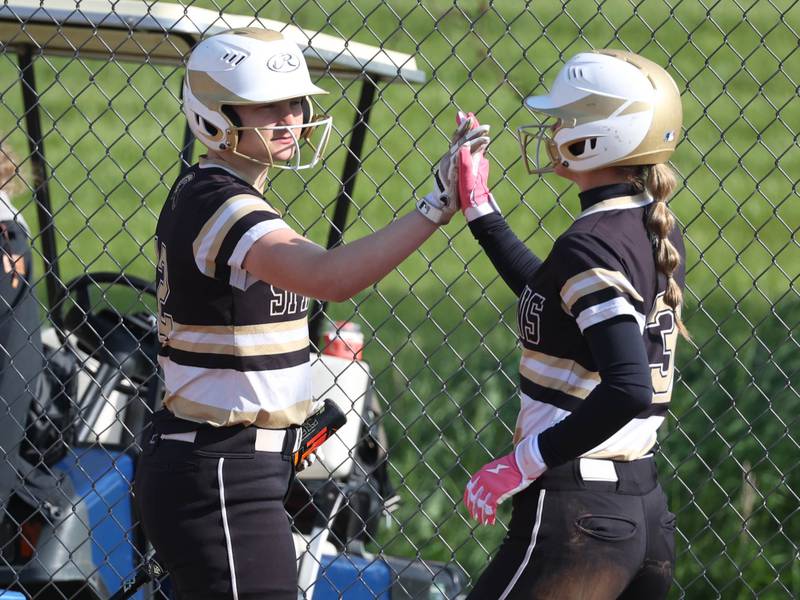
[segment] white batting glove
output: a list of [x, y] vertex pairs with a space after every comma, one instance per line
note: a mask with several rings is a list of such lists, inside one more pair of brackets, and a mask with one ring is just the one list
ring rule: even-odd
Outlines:
[[427, 218], [438, 225], [446, 224], [459, 209], [460, 205], [458, 201], [458, 175], [457, 166], [459, 153], [463, 148], [477, 152], [486, 146], [490, 142], [488, 125], [479, 125], [472, 113], [465, 114], [459, 111], [456, 117], [457, 127], [452, 137], [448, 151], [440, 160], [434, 173], [434, 190], [417, 202], [417, 209]]

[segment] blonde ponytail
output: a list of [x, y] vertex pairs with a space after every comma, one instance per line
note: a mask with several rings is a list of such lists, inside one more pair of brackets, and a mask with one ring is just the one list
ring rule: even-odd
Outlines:
[[674, 216], [667, 206], [667, 202], [676, 187], [676, 178], [671, 168], [665, 164], [656, 164], [645, 168], [639, 180], [654, 199], [646, 220], [646, 226], [648, 231], [654, 239], [654, 252], [656, 268], [667, 277], [667, 285], [664, 299], [665, 303], [675, 310], [677, 326], [680, 333], [686, 340], [690, 339], [689, 333], [680, 317], [680, 310], [683, 300], [682, 291], [673, 277], [673, 273], [680, 263], [680, 255], [668, 237], [675, 224]]
[[20, 191], [20, 183], [16, 157], [14, 155], [5, 144], [0, 144], [0, 190], [3, 190], [10, 198]]

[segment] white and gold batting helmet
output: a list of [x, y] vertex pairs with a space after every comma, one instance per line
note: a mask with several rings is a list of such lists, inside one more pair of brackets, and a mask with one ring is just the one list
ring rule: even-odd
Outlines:
[[[243, 28], [226, 31], [204, 39], [194, 47], [187, 63], [183, 89], [183, 109], [192, 132], [203, 145], [216, 150], [231, 150], [238, 155], [263, 165], [287, 169], [300, 169], [312, 167], [319, 161], [330, 136], [332, 118], [323, 116], [315, 119], [309, 96], [328, 93], [312, 83], [304, 57], [298, 46], [277, 31], [255, 28]], [[239, 105], [259, 105], [293, 99], [302, 98], [303, 120], [302, 125], [263, 127], [242, 127], [231, 107]], [[247, 129], [254, 130], [260, 137], [269, 157], [269, 149], [260, 132], [264, 130], [288, 130], [296, 144], [292, 160], [286, 164], [274, 164], [271, 159], [265, 162], [239, 152], [237, 148], [239, 132]], [[309, 146], [311, 151], [301, 163], [301, 143]]]
[[679, 91], [672, 77], [654, 62], [632, 53], [615, 50], [597, 50], [578, 54], [568, 61], [558, 74], [549, 94], [529, 97], [523, 102], [531, 111], [551, 117], [541, 124], [518, 127], [517, 131], [526, 167], [533, 174], [551, 172], [557, 163], [575, 171], [585, 171], [611, 166], [646, 165], [666, 162], [676, 147], [682, 123], [682, 110]]

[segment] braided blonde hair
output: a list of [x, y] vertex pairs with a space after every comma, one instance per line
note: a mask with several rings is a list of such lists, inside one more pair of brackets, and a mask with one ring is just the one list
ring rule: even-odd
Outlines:
[[667, 164], [656, 164], [636, 168], [632, 176], [634, 183], [649, 193], [655, 199], [646, 217], [646, 227], [654, 240], [654, 257], [657, 270], [667, 277], [667, 286], [663, 301], [675, 310], [678, 332], [689, 341], [690, 335], [680, 316], [679, 310], [683, 301], [682, 291], [673, 277], [674, 272], [680, 264], [680, 255], [668, 237], [675, 225], [675, 217], [666, 204], [677, 185], [676, 175]]

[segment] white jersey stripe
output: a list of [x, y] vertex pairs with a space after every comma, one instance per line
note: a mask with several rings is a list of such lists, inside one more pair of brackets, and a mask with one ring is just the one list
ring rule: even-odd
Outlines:
[[300, 340], [308, 341], [308, 329], [304, 319], [297, 328], [262, 333], [256, 332], [250, 333], [228, 332], [210, 332], [176, 331], [170, 337], [170, 346], [176, 340], [192, 343], [219, 344], [235, 344], [247, 347], [268, 344], [285, 343]]
[[[248, 356], [271, 355], [296, 351], [308, 347], [309, 343], [308, 330], [306, 318], [293, 321], [275, 324], [274, 330], [270, 329], [270, 324], [246, 327], [211, 327], [195, 328], [185, 327], [176, 329], [169, 338], [169, 347], [188, 352], [221, 354], [235, 356]], [[294, 328], [287, 328], [288, 324], [294, 324]]]
[[263, 236], [274, 231], [282, 229], [289, 229], [289, 226], [281, 219], [271, 219], [273, 220], [263, 221], [255, 225], [246, 232], [240, 239], [227, 262], [231, 270], [230, 279], [230, 284], [238, 289], [245, 290], [258, 279], [248, 273], [242, 268], [242, 264], [247, 254], [254, 244]]
[[598, 268], [582, 272], [566, 281], [560, 292], [563, 303], [571, 310], [573, 305], [582, 297], [605, 288], [613, 288], [637, 301], [643, 301], [642, 297], [635, 289], [627, 278], [621, 272]]
[[633, 316], [639, 326], [640, 332], [643, 332], [646, 320], [645, 315], [637, 311], [629, 301], [622, 297], [617, 297], [602, 303], [588, 307], [576, 316], [576, 321], [581, 333], [590, 326], [620, 315], [629, 315]]
[[217, 252], [224, 236], [235, 224], [240, 219], [251, 212], [269, 209], [264, 200], [255, 196], [242, 194], [228, 199], [210, 219], [198, 235], [193, 244], [195, 262], [199, 270], [205, 274], [214, 277], [214, 266]]
[[290, 419], [310, 407], [312, 393], [308, 362], [295, 366], [265, 371], [239, 371], [232, 369], [219, 369], [181, 365], [164, 356], [159, 356], [159, 363], [162, 368], [166, 385], [164, 402], [177, 416], [191, 421], [208, 422], [215, 425], [250, 424], [272, 428], [285, 427], [296, 423]]
[[[580, 368], [580, 370], [555, 366], [546, 363], [527, 355], [523, 355], [520, 364], [520, 373], [529, 380], [542, 386], [560, 390], [581, 397], [586, 397], [596, 386], [600, 380], [599, 375]], [[580, 367], [575, 362], [573, 367]]]
[[532, 530], [531, 541], [527, 549], [523, 560], [509, 584], [498, 600], [505, 600], [511, 592], [530, 561], [531, 556], [536, 544], [539, 530], [541, 524], [543, 507], [546, 490], [541, 488], [538, 498], [536, 520]]

